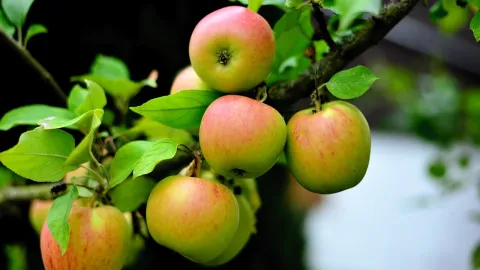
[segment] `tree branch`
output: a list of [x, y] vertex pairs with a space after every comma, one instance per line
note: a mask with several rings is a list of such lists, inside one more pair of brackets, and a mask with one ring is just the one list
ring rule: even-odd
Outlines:
[[0, 41], [6, 44], [20, 56], [22, 60], [26, 63], [32, 68], [40, 75], [42, 79], [46, 81], [51, 89], [54, 90], [64, 101], [68, 100], [66, 95], [57, 83], [51, 74], [31, 55], [26, 49], [22, 47], [11, 37], [4, 31], [0, 28]]
[[307, 97], [315, 90], [316, 86], [320, 85], [326, 82], [336, 73], [344, 68], [350, 62], [383, 39], [397, 23], [410, 13], [419, 0], [392, 0], [378, 15], [373, 17], [365, 23], [364, 27], [356, 32], [344, 42], [341, 44], [337, 44], [337, 50], [330, 53], [320, 61], [313, 65], [298, 78], [292, 81], [280, 83], [271, 87], [268, 90], [268, 98], [266, 103], [275, 107], [286, 106], [292, 104], [302, 98]]
[[26, 201], [34, 199], [50, 200], [55, 198], [59, 195], [53, 192], [52, 193], [52, 188], [63, 184], [60, 182], [55, 182], [57, 183], [39, 184], [23, 186], [8, 186], [0, 189], [0, 205], [5, 202], [10, 201]]

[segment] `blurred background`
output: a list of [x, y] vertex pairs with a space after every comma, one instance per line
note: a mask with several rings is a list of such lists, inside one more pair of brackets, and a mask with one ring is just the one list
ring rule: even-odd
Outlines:
[[[420, 4], [390, 32], [386, 39], [357, 58], [350, 66], [361, 64], [371, 68], [379, 78], [370, 91], [354, 102], [366, 116], [372, 130], [372, 153], [369, 170], [361, 184], [350, 190], [335, 195], [321, 196], [310, 193], [296, 184], [285, 166], [279, 164], [257, 181], [263, 205], [258, 213], [257, 231], [241, 255], [220, 269], [398, 270], [474, 270], [474, 251], [478, 252], [476, 264], [480, 266], [480, 251], [476, 248], [480, 241], [480, 175], [478, 146], [480, 142], [480, 48], [468, 27], [473, 11], [456, 5], [454, 1], [447, 1], [448, 15], [440, 19], [433, 19], [427, 8]], [[155, 1], [147, 0], [131, 2], [85, 0], [81, 1], [35, 0], [25, 24], [42, 23], [50, 31], [29, 41], [29, 51], [48, 70], [67, 93], [70, 88], [70, 77], [87, 73], [96, 56], [102, 54], [118, 57], [127, 64], [133, 80], [143, 80], [154, 69], [159, 71], [158, 88], [145, 88], [132, 100], [131, 106], [139, 105], [152, 98], [168, 94], [174, 75], [189, 63], [188, 54], [189, 37], [197, 22], [204, 16], [221, 7], [234, 4], [226, 0], [196, 1]], [[28, 222], [27, 203], [0, 206], [0, 269], [43, 269], [40, 258], [38, 238]], [[5, 44], [0, 44], [0, 62], [5, 68], [1, 74], [0, 116], [18, 106], [40, 103], [64, 107], [63, 101]], [[130, 269], [170, 269], [164, 265], [172, 263], [177, 267], [199, 268], [153, 242], [149, 242]], [[1, 134], [0, 151], [11, 148], [25, 129], [18, 127]], [[259, 11], [273, 26], [283, 13], [275, 6], [265, 6]], [[307, 106], [308, 99], [292, 105], [292, 110]]]

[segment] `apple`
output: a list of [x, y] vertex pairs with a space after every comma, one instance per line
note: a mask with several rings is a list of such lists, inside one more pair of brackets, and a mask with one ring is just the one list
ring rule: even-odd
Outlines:
[[181, 70], [175, 77], [170, 90], [170, 95], [184, 90], [210, 90], [210, 87], [201, 79], [200, 79], [191, 65], [189, 65]]
[[275, 37], [269, 24], [261, 15], [242, 6], [228, 6], [212, 12], [199, 21], [192, 33], [189, 45], [189, 55], [191, 64], [200, 78], [213, 89], [226, 93], [237, 93], [250, 90], [260, 84], [269, 74], [273, 65], [276, 51]]
[[46, 270], [50, 270], [71, 269], [71, 270], [90, 269], [121, 270], [124, 265], [126, 258], [126, 253], [131, 241], [129, 225], [122, 212], [113, 206], [105, 205], [94, 208], [84, 206], [72, 205], [68, 220], [70, 230], [69, 243], [65, 254], [62, 256], [60, 247], [50, 232], [47, 221], [44, 224], [41, 232], [40, 241], [40, 245], [43, 264]]
[[261, 206], [261, 198], [258, 191], [257, 186], [256, 179], [254, 178], [243, 178], [241, 179], [235, 179], [236, 184], [238, 184], [242, 189], [242, 194], [248, 201], [254, 213], [256, 213]]
[[204, 157], [211, 169], [227, 178], [255, 178], [264, 174], [271, 169], [280, 155], [286, 142], [287, 127], [284, 119], [280, 113], [272, 107], [256, 100], [238, 95], [226, 95], [217, 99], [208, 106], [201, 121], [199, 137], [200, 146]]
[[239, 222], [239, 207], [234, 195], [227, 187], [214, 181], [193, 177], [174, 175], [169, 176], [158, 182], [151, 192], [146, 205], [146, 216], [147, 226], [152, 237], [157, 243], [179, 253], [186, 258], [197, 263], [202, 263], [210, 261], [217, 257], [226, 248], [233, 238], [237, 230]]
[[[48, 214], [53, 203], [53, 200], [45, 200], [35, 199], [31, 201], [29, 209], [29, 220], [32, 226], [36, 232], [40, 235], [44, 223], [47, 218]], [[86, 205], [86, 199], [78, 199], [72, 204], [77, 205]]]
[[300, 212], [307, 211], [314, 206], [321, 203], [322, 198], [320, 194], [309, 191], [299, 184], [297, 180], [289, 172], [289, 177], [286, 192], [286, 199], [287, 203], [293, 211], [298, 211]]
[[44, 223], [48, 215], [50, 209], [53, 203], [53, 200], [43, 200], [35, 199], [31, 201], [29, 209], [29, 220], [34, 230], [35, 230], [38, 235], [41, 231]]
[[241, 194], [235, 196], [237, 200], [239, 207], [239, 214], [240, 216], [238, 228], [234, 237], [231, 241], [226, 249], [218, 256], [213, 260], [203, 264], [205, 265], [212, 266], [219, 266], [229, 262], [237, 256], [243, 249], [246, 245], [250, 239], [251, 235], [256, 232], [255, 223], [256, 223], [256, 219], [250, 204], [245, 196]]
[[368, 169], [371, 149], [371, 138], [369, 126], [367, 121], [359, 109], [352, 104], [342, 100], [337, 100], [323, 104], [320, 111], [316, 112], [311, 108], [302, 110], [294, 114], [287, 124], [288, 130], [287, 142], [285, 148], [286, 160], [293, 176], [299, 184], [310, 191], [321, 194], [330, 194], [340, 192], [358, 185], [363, 179]]

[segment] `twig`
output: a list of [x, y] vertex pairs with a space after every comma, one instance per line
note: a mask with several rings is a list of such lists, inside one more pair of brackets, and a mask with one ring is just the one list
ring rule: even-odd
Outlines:
[[57, 83], [51, 74], [31, 55], [26, 49], [21, 46], [19, 46], [18, 42], [8, 35], [4, 30], [0, 29], [0, 42], [6, 43], [10, 47], [21, 57], [21, 59], [37, 72], [49, 85], [52, 90], [54, 90], [64, 101], [68, 100], [66, 95]]
[[320, 6], [317, 4], [313, 4], [312, 7], [312, 14], [311, 21], [314, 31], [313, 40], [325, 40], [331, 51], [333, 52], [337, 51], [337, 46], [335, 42], [332, 38], [328, 30], [323, 11], [322, 11]]
[[268, 98], [266, 103], [278, 108], [287, 106], [294, 103], [300, 99], [307, 97], [315, 90], [315, 86], [325, 83], [336, 73], [342, 69], [349, 63], [364, 52], [369, 48], [375, 45], [383, 39], [397, 23], [410, 13], [419, 0], [392, 0], [381, 12], [378, 16], [374, 16], [370, 20], [366, 22], [363, 28], [353, 33], [352, 37], [342, 44], [337, 44], [337, 51], [331, 52], [320, 61], [311, 66], [307, 71], [298, 78], [292, 81], [280, 83], [271, 87], [268, 91]]
[[33, 199], [37, 199], [48, 200], [53, 199], [59, 195], [51, 191], [53, 187], [54, 188], [60, 185], [63, 185], [63, 182], [55, 182], [57, 183], [39, 184], [23, 186], [8, 186], [0, 189], [0, 204], [1, 204], [7, 201], [28, 201]]

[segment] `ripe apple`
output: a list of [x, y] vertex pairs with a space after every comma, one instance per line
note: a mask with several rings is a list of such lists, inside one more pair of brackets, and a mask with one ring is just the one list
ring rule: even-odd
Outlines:
[[153, 239], [159, 244], [177, 252], [192, 261], [202, 263], [210, 261], [219, 255], [227, 246], [233, 238], [237, 230], [239, 222], [239, 207], [234, 195], [227, 187], [214, 181], [193, 177], [174, 175], [159, 181], [150, 194], [146, 208], [146, 216], [147, 226]]
[[170, 94], [174, 94], [183, 90], [210, 90], [210, 86], [209, 88], [202, 79], [200, 79], [191, 65], [189, 65], [181, 70], [175, 77], [170, 90]]
[[31, 224], [33, 228], [36, 232], [39, 235], [41, 231], [44, 223], [48, 215], [50, 209], [53, 203], [53, 200], [43, 200], [35, 199], [31, 201], [29, 211], [29, 219]]
[[189, 53], [191, 64], [198, 75], [210, 87], [218, 91], [228, 93], [237, 93], [249, 90], [260, 84], [270, 73], [276, 53], [275, 37], [269, 23], [260, 15], [242, 6], [229, 6], [214, 11], [203, 18], [196, 26], [191, 36], [189, 47]]
[[353, 187], [360, 183], [366, 174], [369, 164], [371, 148], [371, 139], [369, 126], [367, 121], [359, 109], [352, 104], [341, 100], [337, 100], [322, 105], [322, 109], [316, 112], [311, 108], [297, 112], [288, 122], [288, 137], [285, 149], [287, 162], [292, 174], [301, 186], [310, 191], [321, 194], [330, 194], [339, 192]]
[[[45, 200], [35, 199], [31, 201], [29, 211], [29, 219], [32, 226], [36, 232], [40, 235], [44, 223], [47, 218], [48, 214], [53, 203], [53, 200]], [[74, 205], [86, 205], [86, 199], [77, 199], [74, 203]]]
[[242, 189], [242, 194], [248, 201], [254, 213], [256, 213], [261, 206], [261, 198], [258, 192], [256, 180], [255, 178], [245, 178], [241, 179], [236, 179], [236, 184], [238, 184]]
[[47, 222], [44, 223], [41, 233], [40, 240], [41, 253], [44, 266], [46, 270], [72, 269], [70, 270], [91, 269], [120, 270], [124, 266], [127, 249], [130, 244], [131, 238], [129, 226], [122, 212], [113, 206], [105, 205], [94, 208], [83, 206], [72, 205], [68, 220], [70, 231], [69, 243], [65, 253], [62, 257], [61, 248], [51, 234]]
[[250, 239], [251, 235], [256, 232], [255, 223], [256, 223], [256, 219], [251, 207], [247, 199], [244, 195], [240, 194], [235, 196], [237, 200], [239, 207], [239, 212], [240, 216], [238, 228], [233, 239], [231, 241], [228, 246], [221, 254], [211, 261], [204, 263], [204, 265], [213, 266], [219, 266], [229, 262], [237, 256], [243, 249], [246, 245]]
[[208, 164], [215, 172], [228, 178], [255, 178], [267, 172], [275, 163], [284, 148], [287, 130], [285, 120], [279, 112], [270, 106], [250, 98], [237, 95], [226, 95], [217, 99], [208, 106], [201, 121], [199, 141], [204, 157]]

